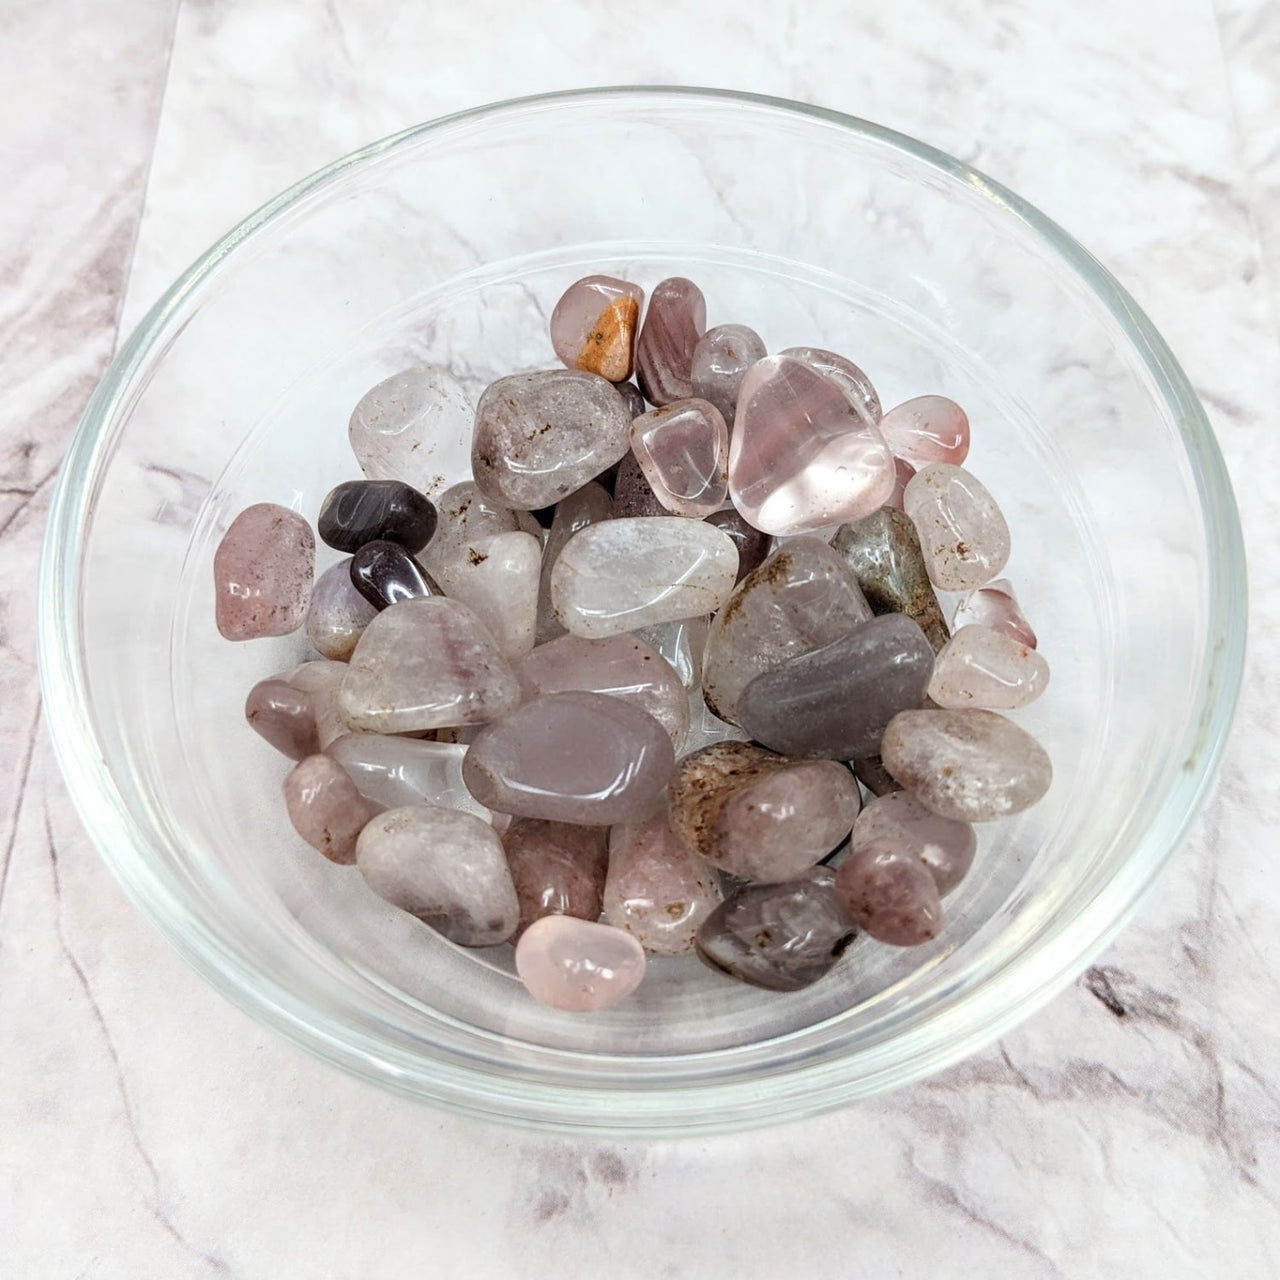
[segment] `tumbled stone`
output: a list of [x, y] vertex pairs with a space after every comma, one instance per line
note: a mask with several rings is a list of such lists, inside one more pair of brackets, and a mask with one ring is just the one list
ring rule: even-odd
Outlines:
[[951, 399], [937, 395], [925, 395], [908, 400], [887, 412], [880, 421], [881, 432], [893, 453], [919, 467], [934, 461], [961, 465], [969, 453], [970, 437], [969, 421], [963, 409]]
[[688, 695], [676, 672], [650, 645], [626, 633], [594, 640], [568, 635], [538, 646], [514, 665], [525, 697], [575, 690], [604, 694], [629, 702], [655, 717], [676, 744], [682, 741], [688, 726]]
[[628, 449], [631, 416], [624, 399], [608, 381], [595, 374], [576, 370], [559, 369], [507, 376], [488, 386], [477, 406], [472, 451], [474, 481], [492, 502], [530, 511], [556, 503], [619, 460]]
[[893, 492], [884, 505], [902, 511], [906, 486], [916, 473], [915, 467], [908, 461], [900, 457], [895, 457], [895, 483]]
[[859, 782], [877, 797], [902, 791], [902, 786], [886, 770], [880, 757], [877, 755], [852, 761], [853, 772]]
[[833, 889], [830, 874], [823, 869], [782, 884], [742, 886], [707, 918], [697, 933], [697, 955], [712, 968], [754, 986], [776, 991], [795, 991], [811, 985], [830, 972], [857, 934], [856, 923], [840, 895]]
[[465, 557], [448, 560], [440, 566], [440, 584], [447, 595], [469, 606], [486, 626], [504, 656], [513, 659], [529, 652], [535, 641], [542, 556], [541, 540], [520, 530], [480, 539], [470, 546]]
[[1008, 579], [997, 579], [972, 592], [958, 603], [952, 626], [957, 630], [968, 625], [986, 626], [1009, 636], [1019, 643], [1033, 649], [1037, 647], [1037, 637], [1022, 611], [1013, 588]]
[[714, 865], [742, 879], [770, 883], [792, 879], [820, 861], [848, 836], [861, 803], [857, 785], [848, 768], [827, 760], [793, 760], [744, 742], [719, 742], [682, 758], [670, 786], [670, 810], [673, 824], [688, 848]]
[[350, 560], [348, 572], [351, 584], [363, 599], [378, 612], [398, 603], [440, 595], [441, 587], [405, 548], [391, 541], [379, 540], [362, 545]]
[[934, 667], [933, 651], [917, 624], [905, 615], [891, 614], [865, 621], [840, 638], [757, 676], [744, 688], [736, 703], [736, 718], [746, 732], [763, 746], [790, 756], [849, 760], [875, 755], [888, 722], [899, 712], [922, 706]]
[[934, 813], [910, 792], [901, 790], [877, 797], [863, 809], [852, 827], [851, 846], [855, 850], [871, 843], [911, 854], [921, 860], [933, 876], [939, 896], [945, 896], [957, 887], [969, 870], [976, 852], [976, 834], [971, 824], [942, 817]]
[[705, 615], [718, 609], [733, 589], [739, 555], [730, 536], [707, 523], [675, 517], [615, 518], [583, 528], [566, 543], [552, 572], [551, 595], [556, 615], [570, 633], [596, 639], [660, 622]]
[[472, 795], [485, 807], [518, 816], [597, 826], [637, 820], [649, 813], [675, 768], [671, 738], [654, 718], [628, 702], [599, 693], [571, 691], [536, 696], [476, 736], [463, 766], [463, 778]]
[[416, 917], [461, 946], [493, 946], [510, 938], [519, 920], [519, 904], [499, 838], [491, 826], [473, 814], [426, 805], [395, 808], [376, 816], [363, 828], [357, 842], [356, 863], [369, 889], [392, 904]]
[[935, 938], [941, 930], [943, 919], [940, 894], [930, 870], [912, 853], [875, 840], [853, 850], [836, 873], [835, 889], [862, 930], [877, 941], [896, 946], [920, 945]]
[[600, 915], [608, 858], [609, 828], [578, 825], [527, 818], [515, 818], [501, 838], [520, 906], [520, 919], [516, 938], [537, 919], [554, 914], [595, 921]]
[[870, 379], [860, 367], [841, 355], [821, 348], [802, 346], [784, 349], [780, 354], [801, 360], [840, 386], [852, 404], [874, 424], [878, 424], [882, 416], [881, 401]]
[[543, 549], [540, 572], [536, 637], [538, 645], [564, 635], [565, 630], [556, 617], [551, 598], [551, 574], [564, 546], [573, 535], [586, 526], [610, 518], [613, 513], [613, 501], [601, 484], [590, 482], [557, 504], [546, 543]]
[[356, 588], [351, 578], [351, 560], [347, 558], [331, 566], [316, 581], [312, 591], [306, 619], [306, 630], [309, 642], [325, 658], [346, 662], [364, 629], [378, 611]]
[[1028, 705], [1042, 694], [1049, 681], [1049, 667], [1042, 655], [1004, 633], [985, 626], [961, 626], [939, 653], [928, 694], [939, 707], [950, 708], [976, 707], [1000, 710], [1016, 709]]
[[462, 603], [441, 596], [406, 601], [381, 613], [369, 624], [356, 647], [341, 685], [340, 706], [348, 725], [359, 730], [391, 733], [485, 722], [503, 715], [517, 706], [521, 694], [514, 672], [475, 613]]
[[274, 748], [293, 760], [300, 760], [320, 750], [314, 710], [310, 696], [283, 677], [277, 676], [260, 681], [251, 688], [245, 704], [245, 716], [250, 726]]
[[324, 752], [330, 744], [350, 730], [339, 704], [340, 687], [349, 667], [345, 663], [327, 660], [316, 660], [303, 663], [282, 677], [291, 685], [306, 694], [310, 699], [316, 726], [318, 749]]
[[705, 329], [706, 306], [702, 291], [691, 281], [680, 276], [662, 280], [653, 290], [638, 341], [636, 356], [637, 381], [647, 400], [656, 407], [692, 396], [691, 369], [694, 350]]
[[490, 501], [473, 482], [469, 481], [452, 486], [437, 499], [438, 523], [435, 535], [420, 555], [420, 563], [433, 576], [440, 577], [443, 567], [456, 560], [465, 560], [477, 545], [489, 538], [505, 533], [520, 531], [521, 527], [517, 513], [510, 508]]
[[1039, 800], [1050, 787], [1053, 766], [1046, 752], [1032, 736], [996, 711], [976, 710], [923, 710], [902, 712], [891, 721], [883, 737], [881, 752], [886, 769], [927, 807], [941, 816], [967, 822], [988, 821], [1022, 811]]
[[614, 385], [622, 396], [633, 418], [645, 412], [647, 408], [643, 395], [635, 384], [630, 382], [619, 382]]
[[633, 452], [629, 451], [618, 464], [613, 487], [613, 515], [617, 518], [631, 518], [669, 515], [668, 510], [658, 498]]
[[859, 521], [839, 528], [830, 545], [855, 576], [869, 606], [876, 614], [901, 613], [915, 620], [936, 652], [942, 648], [950, 634], [932, 585], [914, 525], [904, 512], [886, 507]]
[[398, 479], [431, 496], [440, 491], [448, 468], [440, 454], [453, 452], [459, 442], [470, 440], [473, 417], [472, 401], [459, 380], [446, 368], [420, 364], [396, 374], [373, 387], [355, 406], [348, 428], [351, 447], [367, 479]]
[[1002, 571], [1010, 553], [1010, 536], [1007, 524], [992, 496], [976, 478], [961, 467], [935, 462], [918, 471], [904, 491], [904, 510], [916, 527], [929, 576], [934, 585], [945, 590], [962, 591], [980, 587]]
[[757, 333], [746, 325], [726, 324], [709, 329], [696, 344], [691, 361], [691, 380], [692, 394], [713, 404], [720, 412], [727, 426], [733, 426], [741, 380], [749, 367], [767, 354], [765, 345]]
[[861, 518], [880, 507], [892, 494], [895, 476], [893, 456], [877, 429], [850, 400], [840, 385], [797, 358], [773, 355], [756, 362], [743, 378], [729, 457], [729, 486], [734, 505], [753, 526], [775, 535], [798, 534]]
[[270, 503], [259, 503], [246, 508], [233, 520], [216, 549], [213, 562], [216, 622], [220, 634], [228, 640], [238, 641], [290, 634], [304, 623], [310, 597], [314, 564], [314, 537], [305, 519], [290, 509]]
[[436, 509], [429, 499], [411, 486], [399, 480], [362, 480], [345, 482], [332, 489], [323, 501], [317, 523], [317, 532], [326, 544], [341, 552], [353, 553], [365, 544], [375, 540], [386, 540], [398, 543], [411, 553], [421, 550], [429, 542], [437, 523]]
[[696, 398], [676, 401], [632, 419], [630, 439], [632, 451], [656, 499], [671, 513], [700, 519], [717, 511], [726, 499], [729, 438], [724, 420], [713, 404]]
[[833, 641], [873, 615], [849, 568], [829, 546], [809, 537], [789, 542], [740, 582], [711, 624], [705, 650], [702, 684], [708, 706], [721, 719], [735, 723], [738, 697], [749, 682], [761, 673]]
[[370, 803], [358, 790], [341, 765], [327, 755], [314, 754], [299, 762], [285, 778], [283, 788], [287, 812], [294, 829], [305, 841], [331, 861], [347, 865], [355, 862], [357, 838], [363, 828], [379, 810], [379, 806]]
[[754, 528], [733, 508], [716, 512], [706, 518], [707, 522], [719, 528], [733, 540], [738, 549], [739, 559], [737, 578], [738, 583], [762, 563], [769, 553], [772, 541], [770, 536]]
[[645, 974], [645, 953], [636, 940], [620, 929], [566, 915], [548, 915], [534, 922], [521, 936], [515, 951], [516, 970], [527, 990], [538, 1002], [566, 1012], [597, 1012], [619, 1003], [639, 986]]
[[608, 871], [603, 894], [603, 909], [609, 923], [633, 935], [648, 953], [673, 955], [691, 952], [700, 925], [722, 900], [719, 879], [713, 869], [689, 852], [671, 824], [665, 804], [641, 823], [614, 825], [609, 835]]
[[700, 685], [702, 677], [702, 660], [709, 628], [709, 617], [702, 616], [636, 628], [632, 633], [638, 639], [651, 646], [672, 667], [685, 690], [694, 690]]
[[555, 353], [568, 368], [591, 372], [616, 383], [630, 378], [633, 366], [633, 352], [645, 290], [627, 281], [603, 275], [591, 275], [572, 283], [557, 302], [550, 319], [550, 336]]

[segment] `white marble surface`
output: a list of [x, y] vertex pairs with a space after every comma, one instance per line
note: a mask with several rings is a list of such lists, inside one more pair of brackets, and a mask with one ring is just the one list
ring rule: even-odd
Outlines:
[[[1280, 882], [1272, 866], [1280, 808], [1277, 398], [1280, 394], [1280, 7], [1271, 0], [1038, 0], [767, 1], [732, 11], [697, 0], [402, 5], [398, 0], [49, 0], [43, 6], [0, 0], [0, 176], [0, 539], [0, 1275], [7, 1277], [205, 1277], [558, 1276], [1155, 1277], [1280, 1275]], [[40, 724], [33, 658], [33, 575], [51, 476], [74, 419], [119, 336], [175, 273], [229, 224], [296, 177], [366, 140], [451, 109], [552, 87], [630, 82], [706, 83], [794, 96], [880, 120], [971, 159], [1071, 228], [1122, 278], [1170, 339], [1210, 411], [1236, 484], [1252, 561], [1251, 661], [1243, 705], [1220, 786], [1172, 873], [1135, 923], [1083, 979], [999, 1045], [930, 1082], [830, 1117], [739, 1137], [645, 1144], [575, 1143], [456, 1120], [379, 1094], [318, 1064], [236, 1013], [186, 969], [122, 898], [71, 812]]]

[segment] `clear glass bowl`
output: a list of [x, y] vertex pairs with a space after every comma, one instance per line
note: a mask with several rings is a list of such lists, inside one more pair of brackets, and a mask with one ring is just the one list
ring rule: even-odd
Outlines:
[[[685, 1133], [780, 1121], [899, 1086], [961, 1058], [1040, 1006], [1114, 936], [1169, 858], [1211, 781], [1240, 684], [1245, 616], [1245, 564], [1230, 486], [1203, 411], [1159, 334], [1112, 277], [1072, 239], [1016, 196], [956, 160], [871, 124], [795, 104], [714, 91], [628, 89], [554, 95], [466, 112], [376, 143], [302, 182], [241, 224], [176, 282], [124, 347], [87, 408], [58, 483], [42, 569], [40, 655], [48, 715], [59, 757], [86, 826], [133, 899], [202, 974], [240, 1006], [327, 1060], [393, 1090], [463, 1112], [565, 1130]], [[358, 473], [345, 438], [348, 413], [366, 388], [417, 359], [447, 363], [475, 391], [500, 373], [553, 364], [546, 315], [567, 283], [594, 271], [652, 283], [682, 273], [703, 285], [712, 323], [748, 322], [773, 349], [810, 342], [849, 354], [869, 371], [887, 405], [924, 392], [946, 392], [968, 407], [973, 426], [972, 468], [1003, 504], [1014, 534], [1013, 577], [1054, 672], [1048, 695], [1018, 718], [1050, 748], [1057, 777], [1045, 801], [1016, 819], [983, 827], [975, 871], [949, 902], [948, 927], [935, 945], [905, 953], [859, 941], [836, 973], [806, 992], [776, 996], [724, 980], [692, 960], [655, 962], [640, 993], [610, 1014], [578, 1018], [533, 1005], [512, 976], [509, 951], [463, 952], [370, 895], [355, 870], [328, 865], [291, 833], [278, 792], [287, 764], [245, 727], [241, 705], [251, 683], [304, 657], [301, 637], [232, 646], [214, 630], [210, 559], [222, 531], [243, 505], [271, 499], [312, 516], [330, 485]], [[432, 445], [442, 481], [467, 474], [467, 440], [442, 437]]]

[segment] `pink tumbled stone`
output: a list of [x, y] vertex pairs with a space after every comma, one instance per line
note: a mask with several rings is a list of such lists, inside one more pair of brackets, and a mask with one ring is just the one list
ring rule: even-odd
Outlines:
[[633, 419], [630, 436], [632, 451], [657, 500], [671, 513], [701, 519], [719, 510], [727, 495], [728, 429], [718, 409], [706, 400], [693, 398], [674, 402]]
[[320, 747], [315, 709], [309, 693], [293, 685], [282, 675], [259, 681], [250, 691], [245, 703], [245, 717], [252, 728], [272, 746], [294, 761], [319, 753]]
[[729, 492], [737, 509], [757, 529], [780, 536], [802, 533], [860, 519], [879, 508], [891, 497], [895, 482], [894, 456], [875, 426], [854, 406], [840, 385], [798, 358], [771, 355], [749, 368], [741, 385], [729, 460]]
[[540, 1003], [568, 1012], [594, 1012], [613, 1006], [635, 990], [643, 979], [646, 965], [645, 954], [639, 942], [621, 929], [568, 916], [548, 915], [529, 925], [517, 944], [515, 958], [517, 972], [528, 991]]
[[1008, 710], [1024, 707], [1039, 697], [1048, 685], [1050, 672], [1046, 660], [1033, 648], [994, 628], [970, 624], [959, 627], [938, 654], [928, 693], [939, 707], [959, 709], [969, 707]]
[[895, 483], [893, 491], [885, 505], [900, 510], [904, 510], [904, 495], [906, 486], [916, 473], [916, 468], [904, 458], [895, 457]]
[[348, 866], [355, 862], [357, 838], [366, 824], [380, 811], [380, 807], [365, 799], [342, 767], [329, 756], [317, 754], [307, 757], [294, 767], [284, 781], [283, 788], [288, 814], [298, 834], [331, 861]]
[[886, 442], [895, 454], [917, 465], [939, 462], [961, 465], [969, 453], [970, 433], [969, 421], [963, 409], [951, 399], [937, 395], [926, 395], [911, 399], [885, 413], [879, 425]]
[[592, 275], [571, 284], [555, 305], [550, 322], [550, 335], [556, 354], [567, 367], [597, 374], [612, 382], [621, 382], [631, 376], [635, 343], [644, 291], [638, 285], [605, 275]]
[[653, 289], [648, 309], [638, 340], [636, 356], [637, 381], [649, 403], [660, 406], [692, 396], [692, 363], [694, 351], [705, 329], [706, 305], [702, 292], [692, 281], [681, 277], [674, 277], [662, 281]]
[[520, 922], [517, 935], [536, 920], [548, 915], [566, 915], [593, 921], [600, 917], [608, 858], [609, 829], [517, 817], [502, 835], [503, 847], [520, 906]]
[[900, 790], [879, 796], [865, 807], [854, 822], [850, 845], [854, 850], [875, 843], [908, 852], [919, 858], [933, 875], [940, 896], [946, 896], [961, 882], [973, 862], [977, 843], [975, 830], [969, 823], [942, 817], [932, 812], [910, 792]]
[[315, 555], [315, 538], [305, 519], [296, 512], [276, 504], [260, 502], [245, 509], [233, 520], [214, 554], [214, 570], [217, 630], [226, 638], [235, 641], [290, 634], [304, 623], [310, 599]]
[[954, 630], [969, 625], [986, 626], [1007, 635], [1021, 644], [1033, 649], [1037, 647], [1037, 637], [1022, 610], [1010, 581], [1002, 578], [988, 583], [971, 593], [959, 602], [953, 623]]
[[886, 944], [898, 946], [914, 946], [933, 940], [941, 930], [943, 917], [939, 891], [930, 870], [912, 853], [883, 841], [875, 841], [855, 849], [837, 871], [834, 888], [845, 902], [858, 925], [871, 937]]
[[839, 385], [854, 405], [868, 417], [873, 424], [878, 423], [883, 415], [879, 397], [869, 378], [861, 368], [845, 357], [821, 348], [802, 346], [784, 349], [780, 354], [801, 360], [817, 370]]

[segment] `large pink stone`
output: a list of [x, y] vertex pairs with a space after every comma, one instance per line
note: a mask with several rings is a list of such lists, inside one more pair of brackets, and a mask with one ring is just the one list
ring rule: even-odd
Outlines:
[[219, 631], [227, 640], [237, 641], [285, 635], [295, 631], [305, 620], [311, 592], [315, 552], [314, 536], [305, 519], [296, 512], [269, 502], [246, 507], [231, 523], [214, 554], [216, 620]]
[[885, 413], [879, 424], [882, 435], [895, 454], [918, 466], [934, 462], [940, 462], [961, 465], [969, 452], [970, 434], [969, 420], [961, 406], [944, 396], [927, 395], [909, 400]]
[[726, 499], [729, 433], [719, 410], [706, 400], [695, 399], [678, 400], [634, 418], [631, 426], [631, 448], [655, 496], [669, 512], [701, 519], [717, 511]]
[[595, 1012], [615, 1005], [638, 987], [645, 976], [645, 954], [638, 941], [622, 930], [568, 916], [548, 915], [533, 923], [520, 938], [515, 953], [516, 971], [532, 996], [541, 1003], [566, 1012]]
[[958, 604], [953, 623], [956, 630], [968, 625], [982, 625], [1001, 632], [1032, 649], [1037, 648], [1037, 637], [1021, 608], [1010, 580], [1001, 578], [990, 582], [964, 597]]
[[653, 290], [648, 309], [639, 337], [636, 356], [637, 378], [641, 389], [650, 403], [659, 406], [692, 396], [692, 363], [694, 351], [705, 329], [706, 305], [702, 291], [691, 281], [680, 276], [662, 280]]
[[591, 372], [616, 383], [631, 377], [635, 342], [644, 295], [643, 289], [627, 281], [603, 275], [592, 275], [571, 284], [555, 305], [550, 322], [550, 336], [557, 355], [567, 367]]
[[357, 839], [362, 829], [379, 812], [379, 807], [362, 796], [343, 768], [329, 756], [317, 754], [307, 757], [294, 767], [284, 781], [283, 788], [288, 815], [298, 834], [331, 861], [341, 864], [355, 863]]
[[743, 377], [729, 459], [729, 486], [734, 505], [753, 526], [778, 536], [802, 533], [861, 518], [883, 505], [893, 493], [895, 478], [894, 456], [875, 426], [856, 408], [838, 384], [798, 358], [774, 356], [759, 360]]
[[501, 720], [487, 726], [475, 737], [463, 766], [463, 779], [472, 794], [486, 808], [519, 816], [598, 826], [637, 820], [651, 813], [673, 771], [675, 758], [670, 736], [652, 716], [623, 700], [592, 692], [563, 692], [535, 697]]
[[825, 349], [814, 347], [803, 346], [783, 349], [779, 354], [796, 358], [813, 367], [841, 387], [852, 404], [874, 424], [878, 424], [882, 416], [882, 409], [879, 397], [869, 377], [861, 368], [845, 357]]
[[594, 921], [599, 917], [608, 862], [608, 829], [526, 818], [516, 818], [501, 838], [520, 905], [520, 932], [536, 920], [553, 913]]

